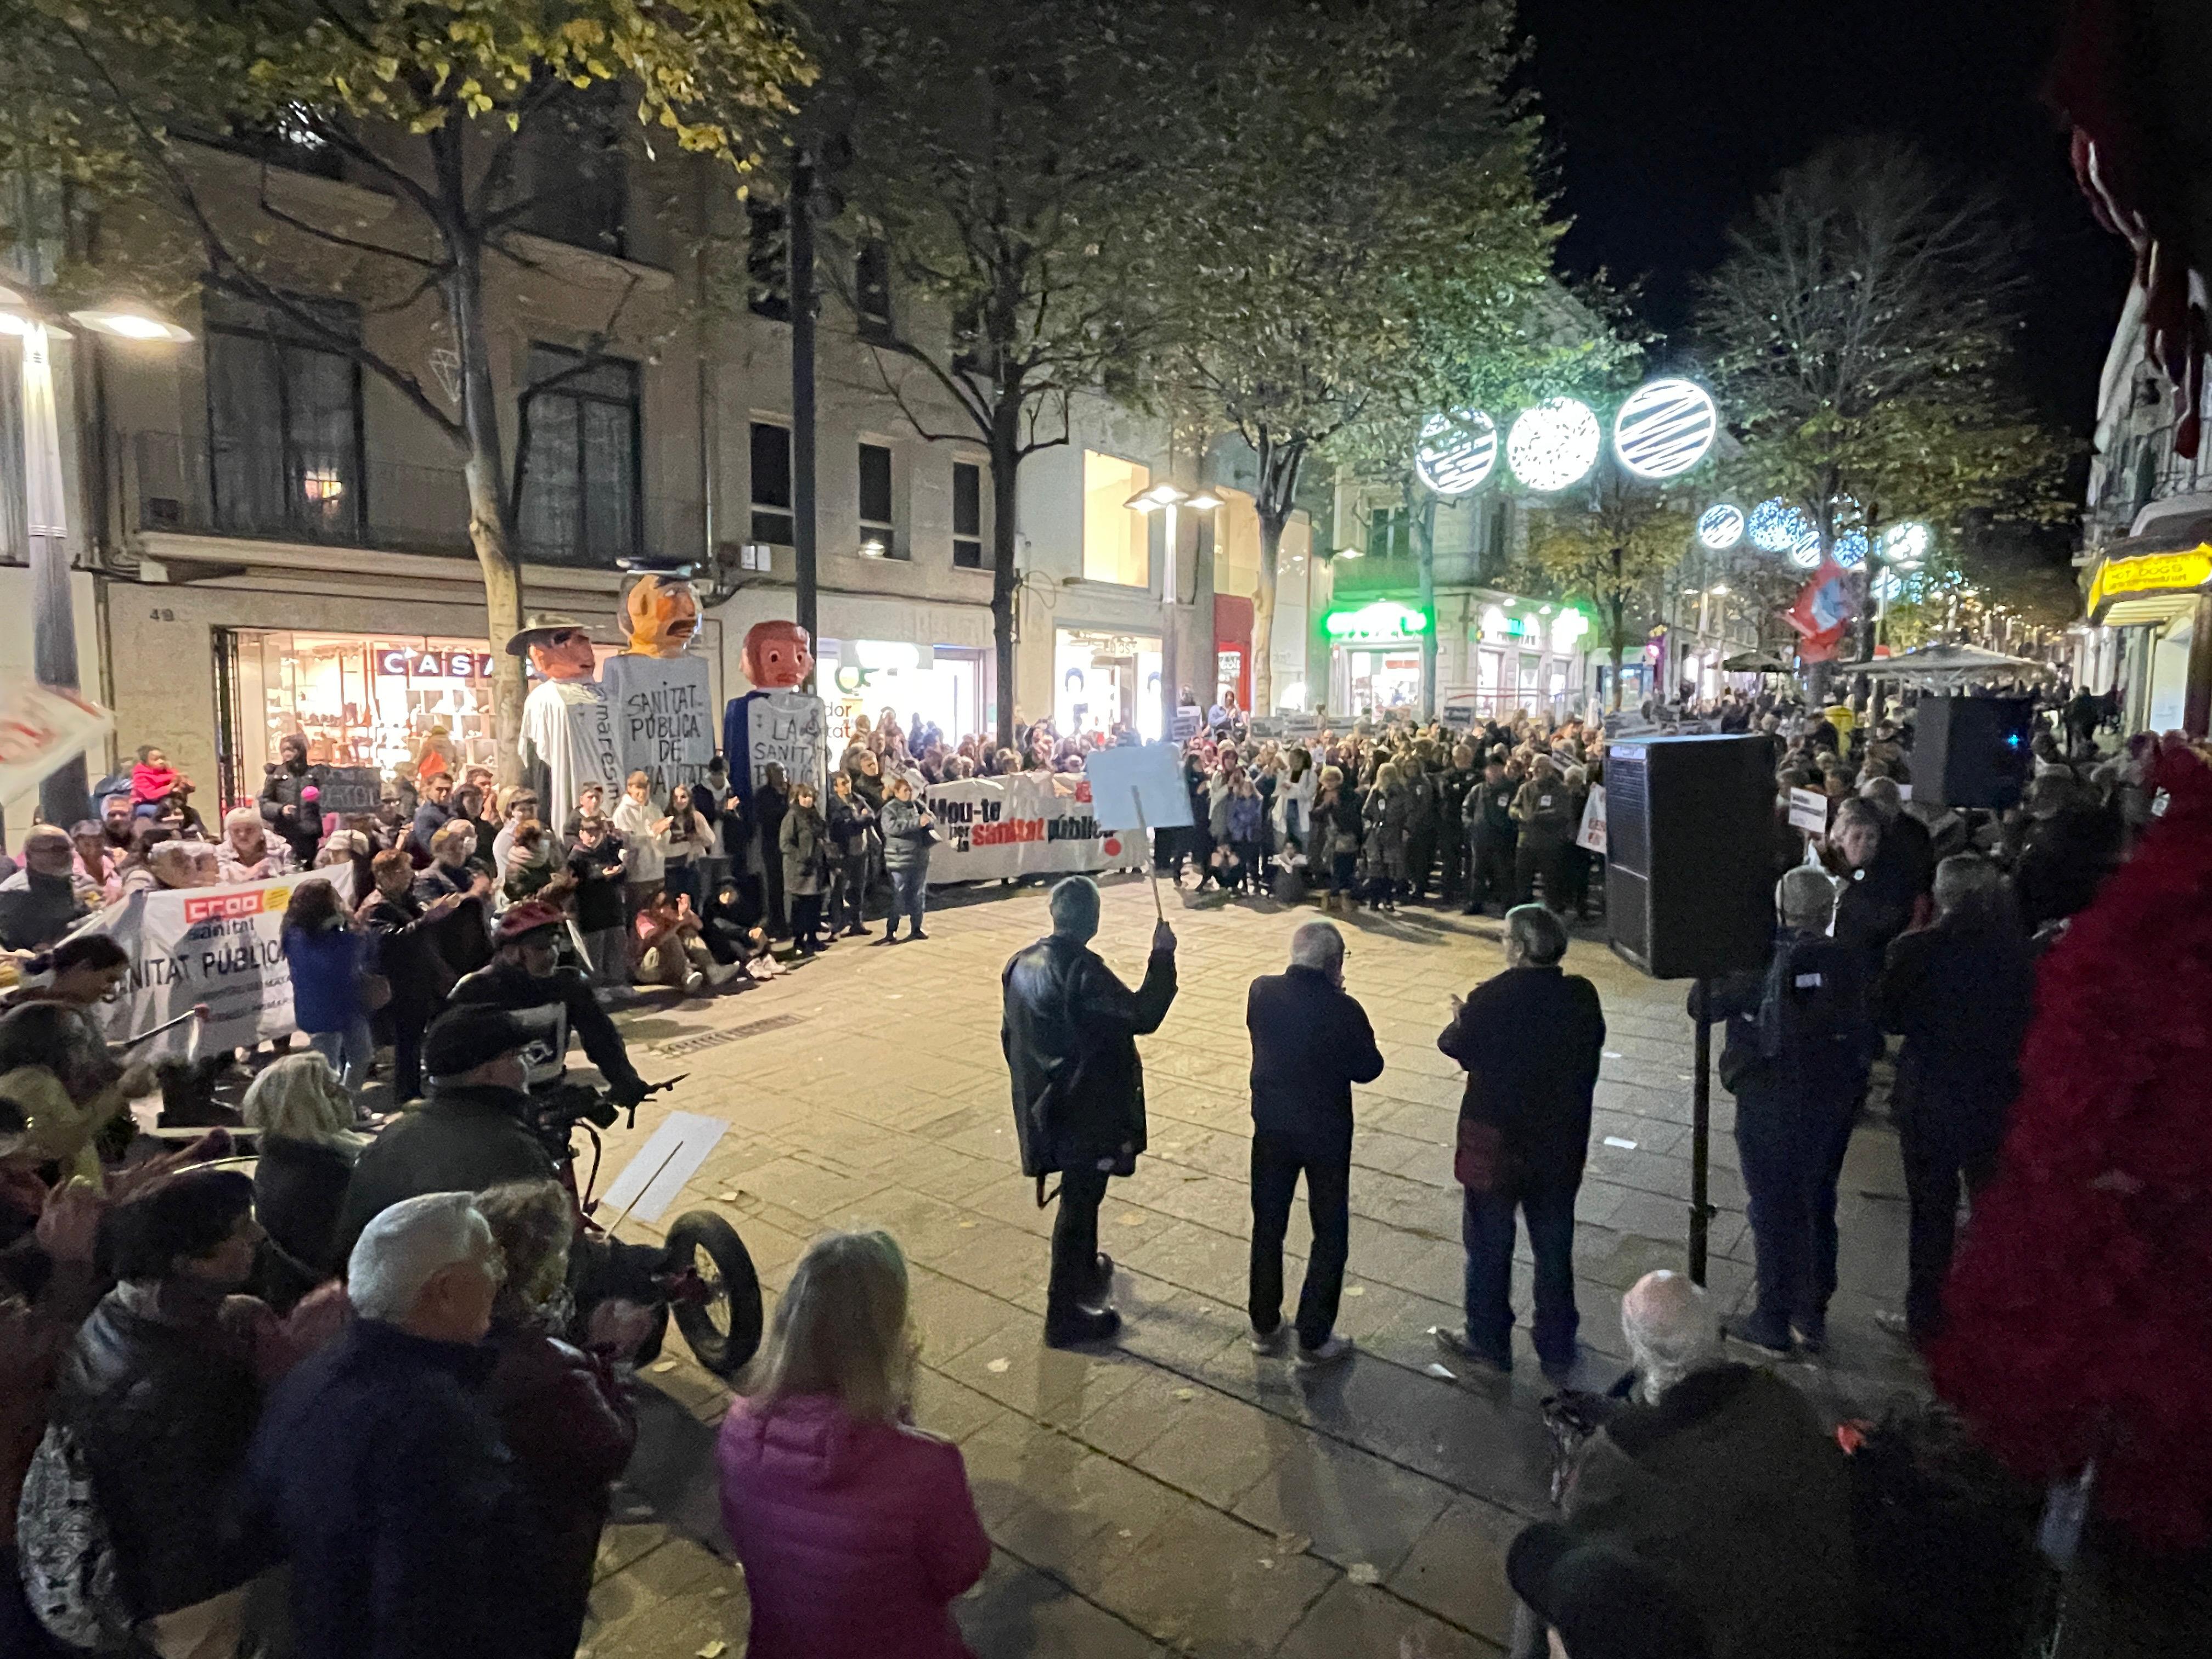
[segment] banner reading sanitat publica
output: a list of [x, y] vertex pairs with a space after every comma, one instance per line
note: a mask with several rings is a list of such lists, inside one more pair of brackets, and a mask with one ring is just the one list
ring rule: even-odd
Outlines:
[[1093, 817], [1089, 782], [1079, 775], [1021, 774], [1006, 778], [965, 780], [927, 787], [925, 799], [942, 840], [932, 849], [928, 877], [932, 884], [1044, 872], [1092, 872], [1109, 868], [1142, 868], [1146, 856], [1135, 836], [1101, 830]]
[[[207, 1004], [211, 1016], [198, 1036], [201, 1049], [243, 1047], [295, 1031], [290, 974], [283, 941], [283, 921], [293, 893], [305, 880], [328, 880], [343, 904], [350, 905], [353, 872], [349, 866], [337, 866], [251, 884], [137, 893], [107, 908], [77, 930], [77, 934], [103, 933], [131, 955], [130, 976], [99, 1012], [110, 1043], [121, 1043]], [[192, 1035], [189, 1021], [131, 1050], [133, 1060], [185, 1053]]]

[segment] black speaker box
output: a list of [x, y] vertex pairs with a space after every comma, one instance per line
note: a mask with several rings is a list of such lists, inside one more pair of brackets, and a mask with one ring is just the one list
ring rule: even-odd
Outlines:
[[1604, 772], [1607, 845], [1607, 915], [1611, 945], [1617, 953], [1657, 978], [1704, 977], [1763, 965], [1772, 939], [1777, 750], [1774, 738], [1764, 734], [1674, 737], [1613, 742], [1607, 750]]
[[2030, 769], [2033, 706], [2029, 699], [1960, 696], [1929, 696], [1920, 699], [1916, 709], [1911, 765], [1914, 802], [1942, 806], [2003, 811], [2020, 802]]

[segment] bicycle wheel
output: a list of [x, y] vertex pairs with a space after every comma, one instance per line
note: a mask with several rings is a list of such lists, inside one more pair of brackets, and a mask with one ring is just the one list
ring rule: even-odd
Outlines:
[[667, 1234], [667, 1260], [671, 1267], [692, 1268], [708, 1292], [702, 1299], [675, 1299], [670, 1308], [680, 1331], [701, 1364], [726, 1380], [741, 1370], [757, 1352], [763, 1334], [763, 1310], [758, 1279], [748, 1252], [735, 1229], [720, 1215], [701, 1210], [680, 1215]]

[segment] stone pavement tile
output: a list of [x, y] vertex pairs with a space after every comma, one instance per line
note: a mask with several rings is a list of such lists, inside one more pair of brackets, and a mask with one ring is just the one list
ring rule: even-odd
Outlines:
[[975, 1344], [1006, 1327], [1013, 1311], [1006, 1302], [932, 1272], [924, 1265], [916, 1265], [910, 1277], [910, 1310], [922, 1339], [922, 1355], [927, 1363], [940, 1369]]
[[1196, 1401], [1204, 1386], [1174, 1372], [1133, 1361], [1128, 1387], [1087, 1403], [1069, 1424], [1072, 1431], [1086, 1443], [1115, 1458], [1131, 1463], [1176, 1425], [1180, 1413]]
[[1012, 1303], [1030, 1300], [1041, 1314], [1043, 1291], [1048, 1275], [1049, 1247], [1045, 1239], [993, 1219], [981, 1218], [971, 1228], [957, 1231], [952, 1247], [931, 1253], [927, 1261], [933, 1271]]
[[1511, 1390], [1499, 1380], [1479, 1377], [1449, 1383], [1388, 1364], [1353, 1362], [1304, 1389], [1308, 1420], [1340, 1439], [1466, 1492], [1479, 1492], [1511, 1507], [1540, 1505], [1549, 1502], [1550, 1447], [1540, 1415], [1515, 1409]]
[[915, 1369], [912, 1419], [917, 1426], [949, 1440], [963, 1441], [1007, 1417], [1009, 1409], [988, 1396], [927, 1365]]
[[1510, 1642], [1516, 1601], [1504, 1575], [1504, 1555], [1513, 1537], [1528, 1523], [1528, 1517], [1472, 1498], [1461, 1497], [1449, 1504], [1426, 1529], [1403, 1562], [1385, 1581], [1391, 1590], [1502, 1647]]
[[1115, 1397], [1136, 1382], [1139, 1368], [1116, 1361], [1109, 1353], [1056, 1350], [1043, 1346], [1040, 1319], [1024, 1312], [940, 1366], [948, 1376], [1030, 1419], [1057, 1423], [1079, 1422], [1091, 1407]]
[[983, 1580], [952, 1609], [967, 1644], [981, 1659], [1155, 1659], [1163, 1652], [1157, 1644], [1043, 1572], [1003, 1553], [996, 1554]]
[[1251, 1403], [1200, 1387], [1190, 1401], [1178, 1402], [1167, 1431], [1133, 1459], [1135, 1468], [1218, 1509], [1234, 1509], [1239, 1498], [1273, 1473], [1281, 1462], [1305, 1455], [1310, 1434]]
[[1233, 1505], [1236, 1515], [1277, 1534], [1302, 1534], [1311, 1539], [1311, 1553], [1345, 1568], [1366, 1561], [1387, 1577], [1455, 1495], [1450, 1487], [1324, 1437], [1301, 1432], [1291, 1450]]
[[[630, 1521], [617, 1518], [603, 1528], [593, 1571], [594, 1580], [608, 1577], [633, 1564], [649, 1551], [657, 1548], [674, 1535], [665, 1524], [655, 1520]], [[641, 1512], [648, 1516], [652, 1513], [648, 1507]]]
[[1176, 1652], [1233, 1659], [1255, 1659], [1273, 1653], [1315, 1601], [1338, 1578], [1334, 1571], [1310, 1556], [1278, 1556], [1273, 1537], [1202, 1506], [1193, 1505], [1163, 1527], [1099, 1584], [1097, 1600]]
[[1143, 1230], [1124, 1259], [1131, 1267], [1225, 1304], [1242, 1304], [1248, 1294], [1250, 1245], [1248, 1237], [1179, 1221], [1164, 1231]]
[[1449, 1626], [1382, 1589], [1346, 1583], [1332, 1586], [1276, 1651], [1277, 1659], [1352, 1659], [1352, 1656], [1375, 1656], [1395, 1659], [1496, 1659], [1499, 1647]]
[[750, 1619], [749, 1603], [743, 1592], [742, 1581], [732, 1572], [732, 1583], [648, 1601], [630, 1614], [605, 1624], [588, 1620], [576, 1659], [667, 1659], [696, 1654], [719, 1640], [731, 1656], [742, 1654]]

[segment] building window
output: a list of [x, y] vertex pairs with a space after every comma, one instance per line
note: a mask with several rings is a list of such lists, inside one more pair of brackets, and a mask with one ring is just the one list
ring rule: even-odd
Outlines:
[[601, 565], [638, 552], [641, 537], [641, 487], [638, 365], [623, 360], [588, 361], [572, 350], [539, 344], [529, 351], [526, 411], [522, 418], [524, 481], [519, 527], [526, 556], [547, 562]]
[[627, 168], [621, 137], [629, 118], [622, 83], [600, 80], [586, 88], [568, 88], [532, 118], [521, 139], [523, 199], [520, 202], [519, 228], [551, 240], [621, 258], [626, 252]]
[[1410, 556], [1410, 515], [1406, 507], [1374, 507], [1370, 511], [1366, 552], [1368, 556], [1378, 558], [1403, 558]]
[[982, 568], [984, 562], [981, 536], [981, 465], [975, 464], [956, 462], [953, 466], [952, 509], [953, 562], [956, 568]]
[[862, 553], [870, 557], [906, 557], [899, 547], [893, 524], [893, 456], [890, 447], [862, 441], [858, 447], [858, 500]]
[[749, 232], [746, 255], [747, 303], [751, 313], [776, 321], [790, 320], [788, 221], [781, 204], [749, 198], [746, 204]]
[[[216, 528], [231, 533], [352, 544], [362, 540], [363, 470], [359, 368], [298, 319], [277, 310], [209, 295], [206, 305], [207, 395], [210, 438], [210, 469]], [[302, 299], [292, 302], [340, 339], [359, 337], [358, 309], [337, 302]]]
[[890, 263], [888, 245], [879, 238], [863, 240], [855, 256], [854, 281], [855, 309], [860, 332], [865, 337], [883, 337], [891, 332]]
[[757, 421], [750, 426], [750, 540], [784, 547], [796, 544], [793, 501], [791, 434], [787, 428]]
[[1151, 517], [1126, 505], [1132, 496], [1151, 486], [1149, 468], [1115, 457], [1085, 450], [1084, 456], [1084, 517], [1083, 574], [1086, 580], [1141, 588], [1152, 586]]

